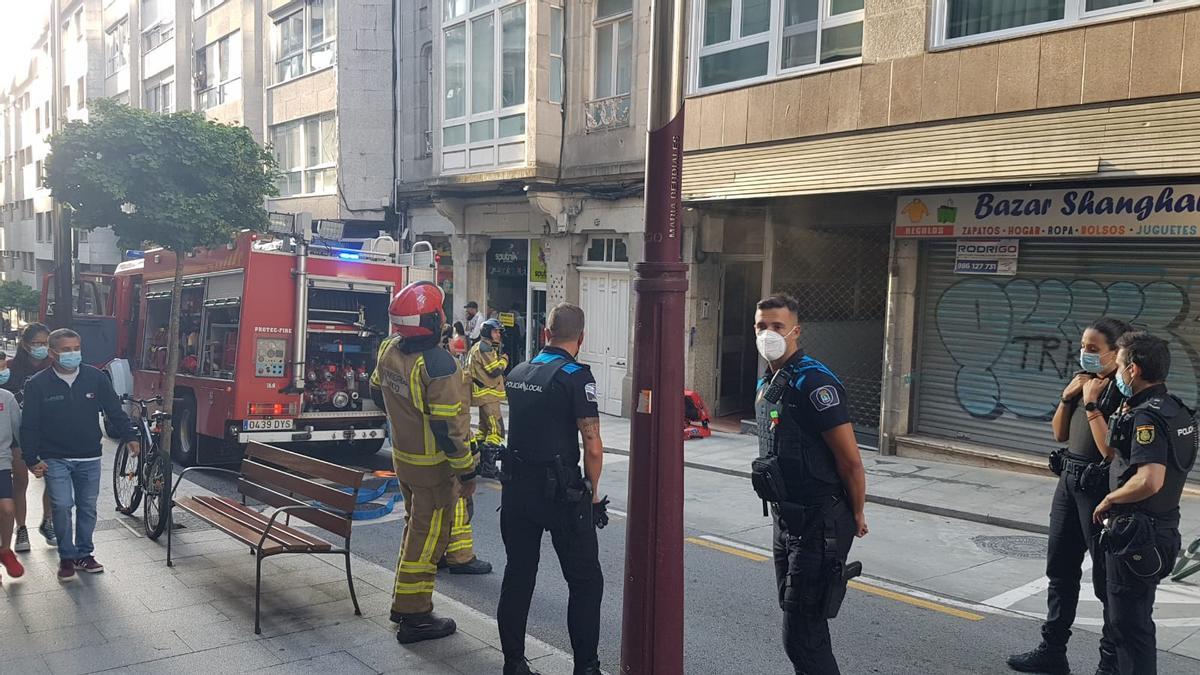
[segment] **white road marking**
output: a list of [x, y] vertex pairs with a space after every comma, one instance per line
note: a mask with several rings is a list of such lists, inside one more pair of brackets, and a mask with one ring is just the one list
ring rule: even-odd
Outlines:
[[607, 507], [607, 513], [611, 516], [615, 516], [627, 519], [628, 517], [627, 512], [611, 507]]
[[[1036, 595], [1046, 590], [1049, 585], [1048, 577], [1042, 576], [1021, 586], [984, 600], [982, 604], [1001, 609], [1006, 609], [1029, 597]], [[1085, 572], [1092, 568], [1092, 560], [1086, 556], [1080, 569]]]

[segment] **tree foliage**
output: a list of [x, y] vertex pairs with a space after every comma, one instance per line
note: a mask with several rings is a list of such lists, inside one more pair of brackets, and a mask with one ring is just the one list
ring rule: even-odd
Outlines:
[[0, 285], [0, 311], [7, 312], [13, 310], [25, 312], [34, 312], [39, 309], [40, 299], [40, 293], [36, 290], [19, 281], [2, 281]]
[[[137, 249], [156, 244], [175, 253], [175, 274], [168, 333], [168, 360], [163, 391], [174, 391], [179, 362], [179, 318], [184, 262], [189, 251], [225, 245], [241, 230], [265, 230], [269, 222], [265, 206], [266, 197], [276, 195], [279, 174], [273, 155], [256, 142], [248, 129], [207, 120], [202, 113], [184, 112], [162, 115], [102, 99], [89, 103], [89, 121], [71, 121], [50, 138], [51, 151], [46, 164], [46, 183], [74, 228], [89, 230], [111, 226], [123, 247]], [[164, 455], [169, 457], [172, 435], [169, 422], [162, 437]], [[163, 408], [172, 413], [174, 397], [167, 397]]]
[[46, 183], [55, 199], [65, 206], [72, 226], [85, 230], [111, 226], [125, 248], [139, 248], [152, 243], [179, 253], [224, 244], [241, 229], [264, 230], [268, 223], [264, 197], [276, 195], [277, 168], [272, 154], [257, 143], [248, 129], [209, 121], [201, 113], [185, 112], [163, 115], [100, 99], [89, 105], [90, 121], [71, 121], [50, 138], [51, 152], [46, 162]]

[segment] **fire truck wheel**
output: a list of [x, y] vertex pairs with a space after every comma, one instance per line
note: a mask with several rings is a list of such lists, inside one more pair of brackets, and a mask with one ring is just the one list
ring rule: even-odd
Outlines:
[[196, 431], [196, 404], [191, 398], [185, 397], [176, 400], [174, 412], [174, 421], [171, 454], [174, 462], [183, 466], [191, 466], [195, 464], [197, 459], [198, 437]]
[[348, 452], [352, 459], [358, 461], [362, 461], [370, 458], [376, 454], [382, 447], [383, 443], [383, 439], [377, 440], [361, 440], [351, 441], [346, 444]]

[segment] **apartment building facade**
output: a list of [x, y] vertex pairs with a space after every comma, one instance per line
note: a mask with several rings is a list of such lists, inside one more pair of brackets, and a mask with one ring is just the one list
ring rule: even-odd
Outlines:
[[508, 351], [520, 360], [538, 350], [547, 309], [564, 300], [582, 304], [590, 324], [580, 359], [591, 366], [603, 393], [601, 410], [618, 415], [628, 411], [632, 301], [632, 266], [642, 259], [642, 182], [646, 131], [649, 3], [641, 0], [590, 0], [576, 3], [553, 0], [418, 0], [404, 4], [398, 26], [398, 90], [402, 95], [397, 138], [397, 199], [409, 238], [434, 242], [443, 256], [440, 283], [447, 292], [449, 313], [460, 318], [468, 300], [491, 308], [508, 330]]
[[[7, 89], [3, 110], [5, 146], [4, 203], [6, 274], [36, 286], [53, 261], [53, 203], [35, 179], [48, 148], [45, 141], [55, 117], [86, 120], [88, 100], [103, 96], [155, 112], [200, 111], [215, 121], [246, 126], [260, 142], [272, 144], [284, 175], [269, 210], [281, 212], [310, 212], [314, 218], [344, 221], [349, 238], [371, 238], [383, 231], [398, 235], [394, 204], [394, 90], [393, 28], [399, 3], [380, 0], [58, 0], [58, 22], [49, 17], [55, 3], [49, 3], [41, 39], [32, 48], [29, 66]], [[110, 233], [79, 233], [76, 248], [81, 270], [110, 271], [123, 257]], [[53, 37], [61, 46], [61, 88], [54, 86]], [[61, 29], [58, 36], [50, 35], [52, 25]]]
[[[803, 303], [806, 348], [845, 377], [857, 427], [868, 429], [885, 453], [952, 453], [1041, 465], [1051, 442], [1048, 423], [1065, 382], [1077, 369], [1079, 335], [1091, 320], [1110, 313], [1172, 340], [1171, 389], [1193, 405], [1200, 391], [1196, 322], [1186, 320], [1200, 269], [1195, 177], [1200, 171], [1200, 70], [1200, 10], [1193, 1], [1033, 0], [1022, 3], [954, 0], [694, 0], [692, 10], [683, 197], [698, 216], [703, 270], [693, 275], [693, 309], [719, 298], [725, 308], [774, 288], [796, 293]], [[728, 321], [699, 329], [699, 340], [714, 357], [716, 400], [749, 399], [745, 376], [731, 376], [748, 365], [731, 347]]]

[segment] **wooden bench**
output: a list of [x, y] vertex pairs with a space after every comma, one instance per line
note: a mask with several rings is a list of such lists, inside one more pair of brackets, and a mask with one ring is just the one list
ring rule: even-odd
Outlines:
[[[261, 634], [259, 616], [261, 588], [261, 566], [264, 558], [285, 553], [335, 554], [344, 556], [347, 580], [356, 615], [361, 615], [353, 584], [350, 556], [352, 517], [363, 478], [361, 472], [253, 441], [248, 445], [240, 472], [216, 467], [189, 467], [180, 473], [171, 492], [171, 506], [168, 510], [167, 565], [172, 566], [171, 537], [173, 508], [180, 508], [248, 546], [256, 557], [255, 634]], [[181, 480], [190, 471], [225, 473], [236, 475], [241, 502], [218, 496], [191, 496], [175, 499], [175, 493]], [[339, 548], [319, 537], [290, 527], [292, 515], [344, 539], [344, 546]], [[246, 504], [247, 497], [276, 508], [269, 517]], [[279, 522], [280, 516], [286, 516], [288, 522]]]

